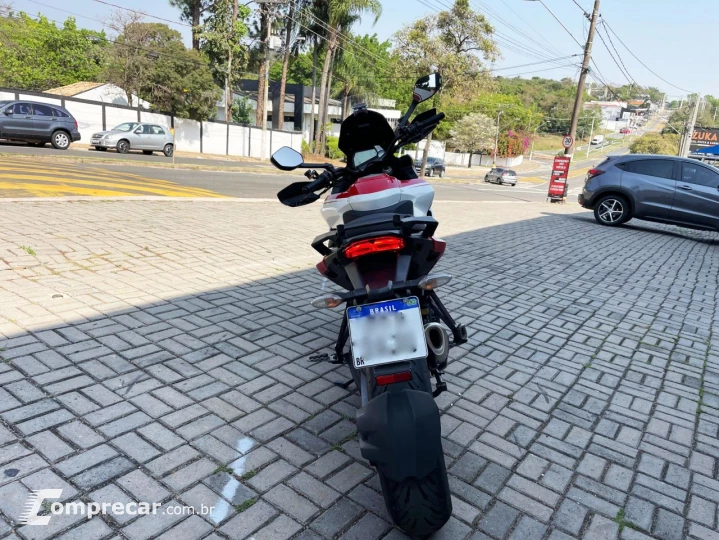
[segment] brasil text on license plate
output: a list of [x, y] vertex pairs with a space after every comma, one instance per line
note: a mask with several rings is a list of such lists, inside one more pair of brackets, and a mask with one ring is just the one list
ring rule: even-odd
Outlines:
[[347, 313], [354, 367], [359, 368], [427, 357], [427, 350], [419, 301], [415, 296], [365, 305], [348, 307]]

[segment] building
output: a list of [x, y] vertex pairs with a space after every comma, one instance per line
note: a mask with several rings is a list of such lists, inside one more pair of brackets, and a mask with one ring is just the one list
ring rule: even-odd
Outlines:
[[134, 93], [131, 97], [131, 103], [128, 104], [127, 95], [123, 89], [111, 83], [89, 82], [82, 81], [68, 85], [47, 90], [46, 93], [104, 103], [136, 107], [138, 107], [138, 103], [141, 108], [149, 109], [152, 105], [145, 100], [139, 99]]
[[[312, 87], [295, 84], [287, 84], [284, 103], [282, 107], [284, 119], [282, 131], [301, 131], [305, 140], [309, 139], [313, 108], [316, 123], [319, 111], [319, 91], [316, 87], [314, 104], [312, 98]], [[377, 98], [368, 103], [369, 108], [383, 114], [391, 125], [395, 127], [401, 115], [401, 111], [394, 108], [396, 104], [394, 100]], [[270, 81], [268, 93], [268, 128], [278, 129], [278, 117], [274, 113], [280, 109], [279, 97], [281, 84], [277, 81]], [[341, 121], [352, 111], [345, 111], [343, 101], [330, 98], [328, 110], [329, 123], [332, 123], [330, 133], [335, 136], [339, 134]], [[246, 99], [252, 110], [256, 112], [258, 80], [243, 80], [240, 84], [240, 90], [234, 93], [235, 98]], [[217, 121], [225, 121], [225, 100], [224, 95], [218, 103]], [[252, 113], [249, 124], [255, 125], [256, 114]]]
[[622, 119], [622, 110], [627, 107], [627, 103], [619, 101], [592, 101], [584, 104], [584, 108], [599, 107], [602, 113], [602, 117], [604, 121], [614, 121]]

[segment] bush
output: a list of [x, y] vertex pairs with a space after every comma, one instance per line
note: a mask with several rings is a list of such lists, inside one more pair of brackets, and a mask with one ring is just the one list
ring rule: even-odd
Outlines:
[[326, 144], [327, 149], [326, 152], [326, 157], [333, 159], [341, 159], [344, 155], [342, 151], [338, 147], [339, 138], [328, 134]]
[[306, 141], [303, 139], [301, 142], [301, 153], [305, 156], [310, 155], [311, 153], [310, 143]]
[[631, 154], [653, 154], [676, 155], [679, 147], [679, 136], [675, 134], [665, 134], [649, 133], [642, 136], [633, 141], [629, 148]]

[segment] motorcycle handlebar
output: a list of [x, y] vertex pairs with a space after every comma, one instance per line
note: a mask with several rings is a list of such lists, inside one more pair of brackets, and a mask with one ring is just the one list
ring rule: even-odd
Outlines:
[[415, 124], [411, 124], [411, 126], [416, 132], [426, 129], [426, 128], [438, 123], [445, 118], [445, 114], [441, 112], [421, 122]]
[[318, 178], [303, 188], [303, 193], [308, 193], [313, 192], [319, 189], [324, 187], [329, 184], [333, 177], [333, 174], [328, 170], [321, 174]]

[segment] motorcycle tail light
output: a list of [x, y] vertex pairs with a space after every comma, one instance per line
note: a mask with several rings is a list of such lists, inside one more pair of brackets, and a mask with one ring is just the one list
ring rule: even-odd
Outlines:
[[343, 299], [339, 296], [335, 294], [329, 293], [316, 298], [311, 302], [313, 307], [318, 308], [333, 308], [338, 306], [343, 303]]
[[376, 385], [381, 386], [397, 383], [410, 381], [412, 379], [412, 375], [411, 371], [404, 371], [402, 372], [384, 375], [378, 375], [375, 377]]
[[452, 276], [448, 274], [430, 274], [420, 279], [418, 283], [419, 287], [424, 290], [432, 290], [450, 282], [452, 278]]
[[403, 238], [393, 236], [379, 236], [381, 237], [372, 238], [355, 242], [346, 247], [343, 252], [346, 257], [352, 260], [368, 255], [384, 252], [395, 252], [400, 250], [405, 246]]

